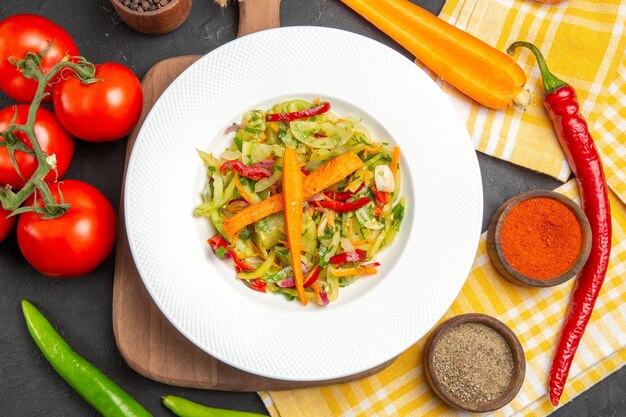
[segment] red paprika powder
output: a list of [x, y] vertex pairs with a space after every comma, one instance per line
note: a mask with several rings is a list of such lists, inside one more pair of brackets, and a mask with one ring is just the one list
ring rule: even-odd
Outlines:
[[520, 273], [529, 277], [537, 279], [549, 279], [554, 278], [566, 272], [576, 261], [582, 246], [582, 234], [581, 227], [572, 211], [564, 204], [553, 199], [541, 197], [526, 200], [515, 206], [509, 213], [502, 224], [501, 235], [500, 239], [504, 256], [512, 267]]

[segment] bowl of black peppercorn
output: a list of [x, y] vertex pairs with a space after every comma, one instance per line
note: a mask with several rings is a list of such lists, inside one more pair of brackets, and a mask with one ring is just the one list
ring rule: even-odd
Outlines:
[[444, 403], [459, 409], [474, 412], [487, 412], [501, 408], [511, 401], [519, 392], [525, 376], [525, 361], [523, 349], [517, 337], [510, 328], [496, 318], [484, 314], [468, 313], [451, 318], [442, 323], [431, 333], [424, 347], [424, 358], [423, 363], [426, 380], [434, 392]]
[[118, 14], [124, 22], [134, 29], [140, 32], [152, 35], [158, 35], [168, 33], [179, 27], [187, 18], [190, 12], [192, 4], [192, 0], [111, 0], [113, 6]]

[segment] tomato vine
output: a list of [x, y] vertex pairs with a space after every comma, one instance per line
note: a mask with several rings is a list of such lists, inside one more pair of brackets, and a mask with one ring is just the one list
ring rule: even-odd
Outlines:
[[[42, 102], [50, 94], [45, 91], [47, 86], [58, 76], [75, 76], [84, 84], [89, 84], [100, 81], [95, 75], [95, 66], [84, 58], [80, 56], [74, 57], [67, 56], [44, 75], [39, 67], [43, 57], [53, 44], [40, 53], [28, 52], [22, 60], [9, 59], [11, 63], [21, 72], [23, 77], [35, 80], [38, 84], [37, 90], [29, 108], [26, 124], [14, 124], [17, 117], [17, 110], [9, 126], [1, 134], [3, 140], [0, 145], [6, 147], [16, 171], [21, 176], [14, 153], [18, 151], [29, 153], [37, 159], [38, 167], [22, 188], [16, 192], [9, 186], [0, 186], [0, 202], [3, 208], [10, 212], [12, 216], [25, 212], [34, 212], [46, 219], [56, 218], [65, 214], [70, 207], [62, 198], [60, 202], [55, 201], [48, 185], [44, 179], [51, 170], [56, 170], [56, 158], [54, 154], [48, 155], [44, 152], [35, 135], [35, 124], [37, 112]], [[44, 203], [43, 207], [32, 206], [20, 207], [37, 189]], [[32, 150], [16, 137], [16, 132], [21, 132], [27, 137], [31, 144]]]

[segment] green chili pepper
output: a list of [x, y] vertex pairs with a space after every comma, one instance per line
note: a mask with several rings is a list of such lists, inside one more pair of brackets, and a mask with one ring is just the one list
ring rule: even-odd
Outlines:
[[260, 414], [248, 412], [222, 409], [204, 406], [186, 399], [176, 396], [168, 395], [163, 397], [163, 404], [175, 414], [180, 417], [267, 417]]
[[103, 416], [108, 417], [153, 417], [148, 411], [99, 370], [75, 352], [71, 348], [65, 341], [54, 329], [48, 320], [28, 301], [22, 300], [21, 306], [29, 332], [43, 354], [60, 376]]

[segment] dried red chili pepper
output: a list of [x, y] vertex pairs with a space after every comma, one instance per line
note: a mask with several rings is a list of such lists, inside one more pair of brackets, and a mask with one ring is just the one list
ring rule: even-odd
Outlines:
[[319, 207], [331, 209], [338, 212], [347, 212], [356, 210], [364, 206], [370, 202], [370, 199], [366, 197], [363, 197], [353, 202], [329, 201], [314, 201], [313, 203]]
[[266, 121], [271, 122], [285, 122], [311, 117], [325, 113], [330, 110], [330, 102], [324, 102], [306, 109], [298, 111], [287, 113], [275, 113], [266, 115]]
[[346, 252], [335, 255], [330, 258], [330, 262], [335, 265], [340, 265], [344, 263], [351, 262], [357, 262], [365, 260], [367, 255], [366, 251], [361, 249], [355, 249], [354, 253], [350, 253]]
[[272, 174], [269, 170], [261, 166], [248, 166], [244, 164], [240, 161], [235, 160], [231, 160], [223, 163], [220, 167], [220, 172], [225, 173], [229, 168], [234, 170], [240, 175], [253, 180], [257, 181], [261, 179], [270, 177]]
[[572, 295], [550, 372], [549, 390], [552, 404], [557, 405], [563, 390], [575, 353], [593, 310], [594, 305], [606, 274], [611, 250], [611, 216], [606, 183], [601, 162], [585, 120], [580, 114], [576, 93], [572, 87], [552, 74], [548, 69], [541, 53], [534, 45], [526, 42], [515, 42], [509, 48], [510, 54], [519, 46], [528, 48], [535, 55], [541, 72], [546, 93], [544, 103], [554, 124], [560, 143], [579, 185], [583, 207], [592, 228], [592, 248], [587, 262], [578, 276]]

